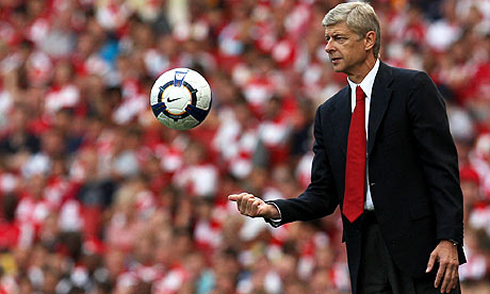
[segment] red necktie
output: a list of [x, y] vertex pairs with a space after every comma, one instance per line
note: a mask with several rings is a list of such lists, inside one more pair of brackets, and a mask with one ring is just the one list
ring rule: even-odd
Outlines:
[[356, 106], [352, 115], [351, 120], [348, 139], [345, 184], [345, 189], [343, 207], [343, 213], [352, 224], [363, 212], [364, 208], [364, 204], [366, 171], [366, 143], [365, 120], [365, 95], [360, 86], [357, 86], [356, 91]]

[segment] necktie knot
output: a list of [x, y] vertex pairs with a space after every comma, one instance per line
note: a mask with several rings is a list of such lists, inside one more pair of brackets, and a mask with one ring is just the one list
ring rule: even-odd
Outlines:
[[357, 85], [356, 90], [356, 101], [364, 100], [366, 96], [365, 95], [365, 94], [359, 85], [358, 87]]

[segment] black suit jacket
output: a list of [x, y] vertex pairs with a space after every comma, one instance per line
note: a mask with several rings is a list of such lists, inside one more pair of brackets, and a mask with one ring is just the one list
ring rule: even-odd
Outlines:
[[[381, 62], [373, 87], [369, 120], [367, 158], [371, 193], [378, 222], [385, 242], [397, 266], [404, 272], [413, 277], [424, 276], [430, 254], [441, 239], [452, 239], [463, 244], [463, 202], [459, 179], [457, 152], [450, 132], [443, 99], [428, 75], [422, 72], [391, 67]], [[317, 109], [314, 125], [315, 142], [313, 148], [314, 154], [311, 182], [303, 194], [297, 198], [273, 201], [282, 212], [282, 224], [298, 220], [311, 220], [331, 214], [339, 204], [342, 212], [344, 191], [347, 141], [351, 114], [350, 86], [346, 86]], [[342, 214], [344, 232], [352, 287], [355, 294], [360, 260], [361, 240], [361, 228], [359, 220], [351, 224]], [[461, 246], [458, 251], [461, 263], [466, 262]]]

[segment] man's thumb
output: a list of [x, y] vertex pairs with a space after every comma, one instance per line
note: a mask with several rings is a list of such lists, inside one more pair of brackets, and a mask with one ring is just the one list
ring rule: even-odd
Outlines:
[[429, 273], [432, 269], [435, 262], [435, 260], [436, 258], [434, 253], [433, 252], [430, 256], [427, 266], [426, 273]]

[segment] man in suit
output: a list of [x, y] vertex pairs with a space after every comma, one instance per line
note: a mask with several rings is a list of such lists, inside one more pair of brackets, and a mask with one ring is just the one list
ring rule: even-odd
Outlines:
[[458, 265], [465, 262], [463, 250], [463, 204], [459, 180], [457, 152], [451, 136], [443, 100], [429, 76], [423, 72], [390, 67], [379, 60], [380, 30], [378, 19], [371, 5], [361, 2], [351, 2], [338, 5], [327, 13], [323, 21], [326, 43], [325, 49], [335, 71], [346, 73], [349, 84], [317, 109], [314, 124], [314, 155], [310, 185], [298, 198], [265, 202], [258, 197], [247, 193], [230, 195], [229, 200], [237, 202], [237, 207], [242, 214], [253, 217], [263, 217], [275, 227], [297, 220], [311, 220], [331, 214], [339, 205], [342, 213], [344, 239], [346, 246], [353, 293], [459, 293]]

